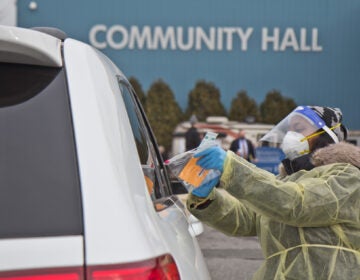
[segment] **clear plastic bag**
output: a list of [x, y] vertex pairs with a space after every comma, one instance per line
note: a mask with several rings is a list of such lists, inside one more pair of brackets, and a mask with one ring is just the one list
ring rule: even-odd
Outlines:
[[198, 147], [194, 149], [177, 155], [166, 161], [166, 165], [167, 164], [171, 173], [178, 178], [189, 192], [203, 184], [217, 177], [221, 176], [221, 172], [217, 170], [207, 170], [202, 168], [196, 164], [198, 158], [193, 157], [195, 153], [200, 152], [212, 146], [219, 145], [216, 141], [217, 134], [212, 132], [207, 132], [202, 141]]

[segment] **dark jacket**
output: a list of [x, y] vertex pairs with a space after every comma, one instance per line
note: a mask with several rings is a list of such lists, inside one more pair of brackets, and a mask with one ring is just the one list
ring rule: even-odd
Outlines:
[[201, 141], [200, 135], [196, 128], [192, 126], [189, 129], [185, 134], [186, 147], [186, 151], [191, 150], [199, 146], [199, 145]]
[[[251, 141], [245, 138], [247, 145], [248, 152], [246, 160], [250, 161], [250, 159], [254, 159], [256, 158], [255, 154], [255, 150], [253, 145]], [[234, 152], [235, 154], [239, 149], [239, 142], [240, 138], [238, 138], [233, 141], [232, 142], [230, 146], [230, 150]]]

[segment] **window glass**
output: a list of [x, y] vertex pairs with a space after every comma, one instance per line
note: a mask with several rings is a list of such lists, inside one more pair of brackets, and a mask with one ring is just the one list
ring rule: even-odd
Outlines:
[[31, 65], [25, 65], [5, 63], [0, 63], [0, 81], [1, 85], [0, 100], [0, 107], [8, 106], [21, 103], [31, 98], [44, 90], [60, 71], [60, 68], [46, 67], [35, 67]]
[[141, 109], [137, 104], [129, 85], [118, 77], [120, 88], [130, 121], [139, 156], [143, 169], [145, 180], [147, 184], [149, 192], [152, 198], [155, 199], [168, 195], [169, 193], [165, 178], [162, 173], [157, 154], [155, 144], [151, 141], [150, 132], [147, 128], [145, 121], [141, 113]]
[[47, 67], [0, 63], [0, 180], [0, 238], [75, 235], [83, 233], [80, 190], [76, 160], [76, 156], [70, 109], [64, 71], [60, 68], [51, 68]]

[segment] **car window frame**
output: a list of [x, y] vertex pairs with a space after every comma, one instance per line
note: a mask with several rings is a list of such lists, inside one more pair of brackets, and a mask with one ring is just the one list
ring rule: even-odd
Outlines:
[[[156, 161], [155, 168], [155, 175], [158, 179], [159, 184], [157, 193], [157, 197], [152, 197], [154, 204], [166, 202], [164, 206], [171, 206], [167, 198], [171, 197], [172, 193], [171, 184], [160, 152], [158, 148], [157, 142], [148, 120], [146, 116], [145, 112], [135, 91], [129, 82], [125, 78], [120, 75], [116, 75], [120, 90], [123, 96], [125, 93], [122, 88], [123, 87], [127, 90], [127, 94], [129, 94], [134, 106], [137, 117], [141, 126], [142, 131], [144, 132], [147, 143], [148, 148], [151, 155]], [[175, 199], [170, 199], [171, 202]], [[159, 209], [156, 207], [157, 211]]]

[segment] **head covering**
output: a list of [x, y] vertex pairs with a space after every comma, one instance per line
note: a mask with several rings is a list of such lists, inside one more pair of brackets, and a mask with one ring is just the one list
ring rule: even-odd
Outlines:
[[[337, 108], [314, 106], [298, 106], [263, 137], [262, 137], [260, 141], [266, 141], [270, 143], [274, 143], [281, 144], [285, 135], [289, 131], [297, 131], [303, 127], [302, 125], [298, 125], [302, 123], [308, 127], [306, 133], [301, 132], [306, 137], [313, 134], [320, 129], [324, 130], [333, 140], [335, 143], [344, 140], [346, 137], [346, 128], [341, 124], [342, 116], [341, 110]], [[297, 123], [297, 127], [293, 127], [293, 123]]]
[[338, 138], [339, 141], [342, 141], [346, 139], [346, 128], [342, 125], [338, 126], [336, 125], [341, 124], [342, 120], [342, 113], [340, 109], [338, 108], [325, 107], [317, 106], [307, 106], [310, 108], [324, 121], [327, 127], [332, 128], [334, 128], [332, 130]]

